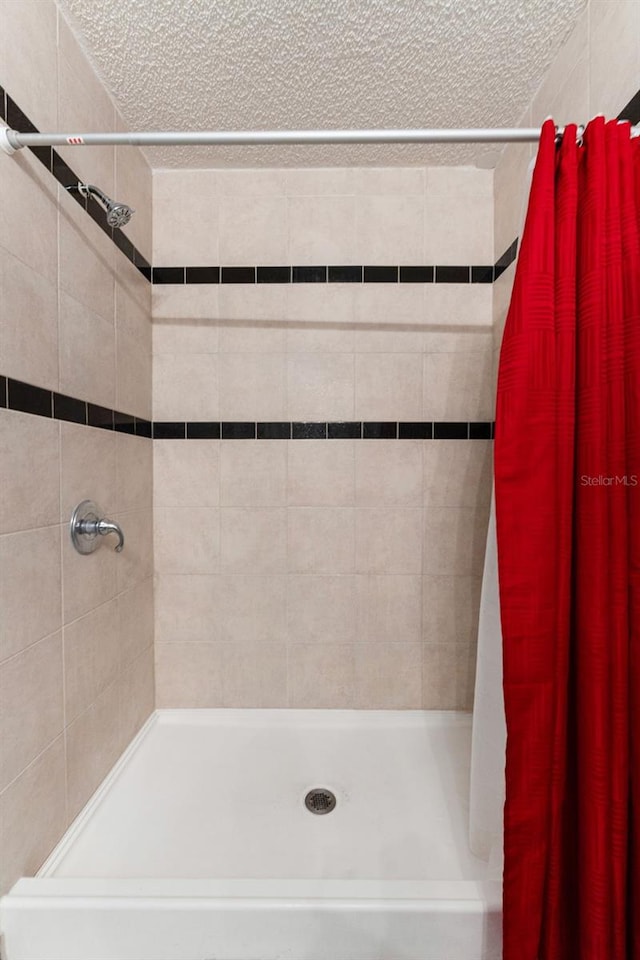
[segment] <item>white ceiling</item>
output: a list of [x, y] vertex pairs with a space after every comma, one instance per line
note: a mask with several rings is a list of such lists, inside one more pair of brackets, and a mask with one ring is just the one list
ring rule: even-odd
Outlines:
[[[515, 126], [548, 66], [587, 0], [99, 0], [58, 0], [131, 128], [143, 130], [478, 126]], [[153, 148], [146, 152], [153, 167], [380, 165], [491, 163], [497, 156], [495, 147], [402, 145], [199, 147]]]

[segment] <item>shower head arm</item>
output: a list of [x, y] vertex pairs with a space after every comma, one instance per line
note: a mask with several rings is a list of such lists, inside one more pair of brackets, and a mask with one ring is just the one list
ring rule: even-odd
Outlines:
[[106, 195], [106, 194], [94, 185], [91, 184], [79, 182], [76, 184], [65, 187], [69, 191], [77, 191], [82, 196], [86, 198], [94, 197], [100, 201], [106, 209], [111, 200]]

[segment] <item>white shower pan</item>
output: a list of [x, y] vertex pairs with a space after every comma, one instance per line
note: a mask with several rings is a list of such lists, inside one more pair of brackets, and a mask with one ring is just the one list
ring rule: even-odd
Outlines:
[[[468, 851], [469, 715], [459, 713], [261, 710], [158, 710], [149, 720], [35, 877], [21, 879], [1, 902], [0, 917], [6, 960], [347, 960], [497, 960], [501, 955], [500, 883], [487, 877], [487, 865]], [[330, 790], [336, 797], [335, 809], [321, 817], [306, 809], [305, 796], [316, 786]]]

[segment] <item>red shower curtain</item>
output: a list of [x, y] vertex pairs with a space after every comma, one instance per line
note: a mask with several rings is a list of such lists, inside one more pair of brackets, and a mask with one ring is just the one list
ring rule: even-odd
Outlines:
[[631, 139], [629, 125], [594, 119], [579, 146], [575, 127], [569, 125], [558, 148], [551, 120], [543, 128], [500, 360], [496, 421], [495, 472], [500, 594], [504, 649], [504, 689], [507, 730], [504, 893], [504, 960], [640, 960], [640, 139]]

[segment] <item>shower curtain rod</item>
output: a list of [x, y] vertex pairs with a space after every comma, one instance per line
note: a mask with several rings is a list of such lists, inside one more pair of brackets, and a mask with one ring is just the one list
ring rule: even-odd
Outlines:
[[[538, 142], [541, 129], [534, 128], [400, 129], [317, 130], [153, 132], [140, 132], [126, 133], [118, 132], [63, 134], [57, 133], [24, 133], [6, 128], [0, 128], [0, 147], [9, 154], [24, 147], [45, 146], [84, 146], [107, 145], [156, 146], [180, 146], [288, 144], [419, 143], [479, 143]], [[640, 126], [632, 128], [632, 136], [640, 136]], [[565, 127], [557, 127], [557, 135], [562, 137]]]

